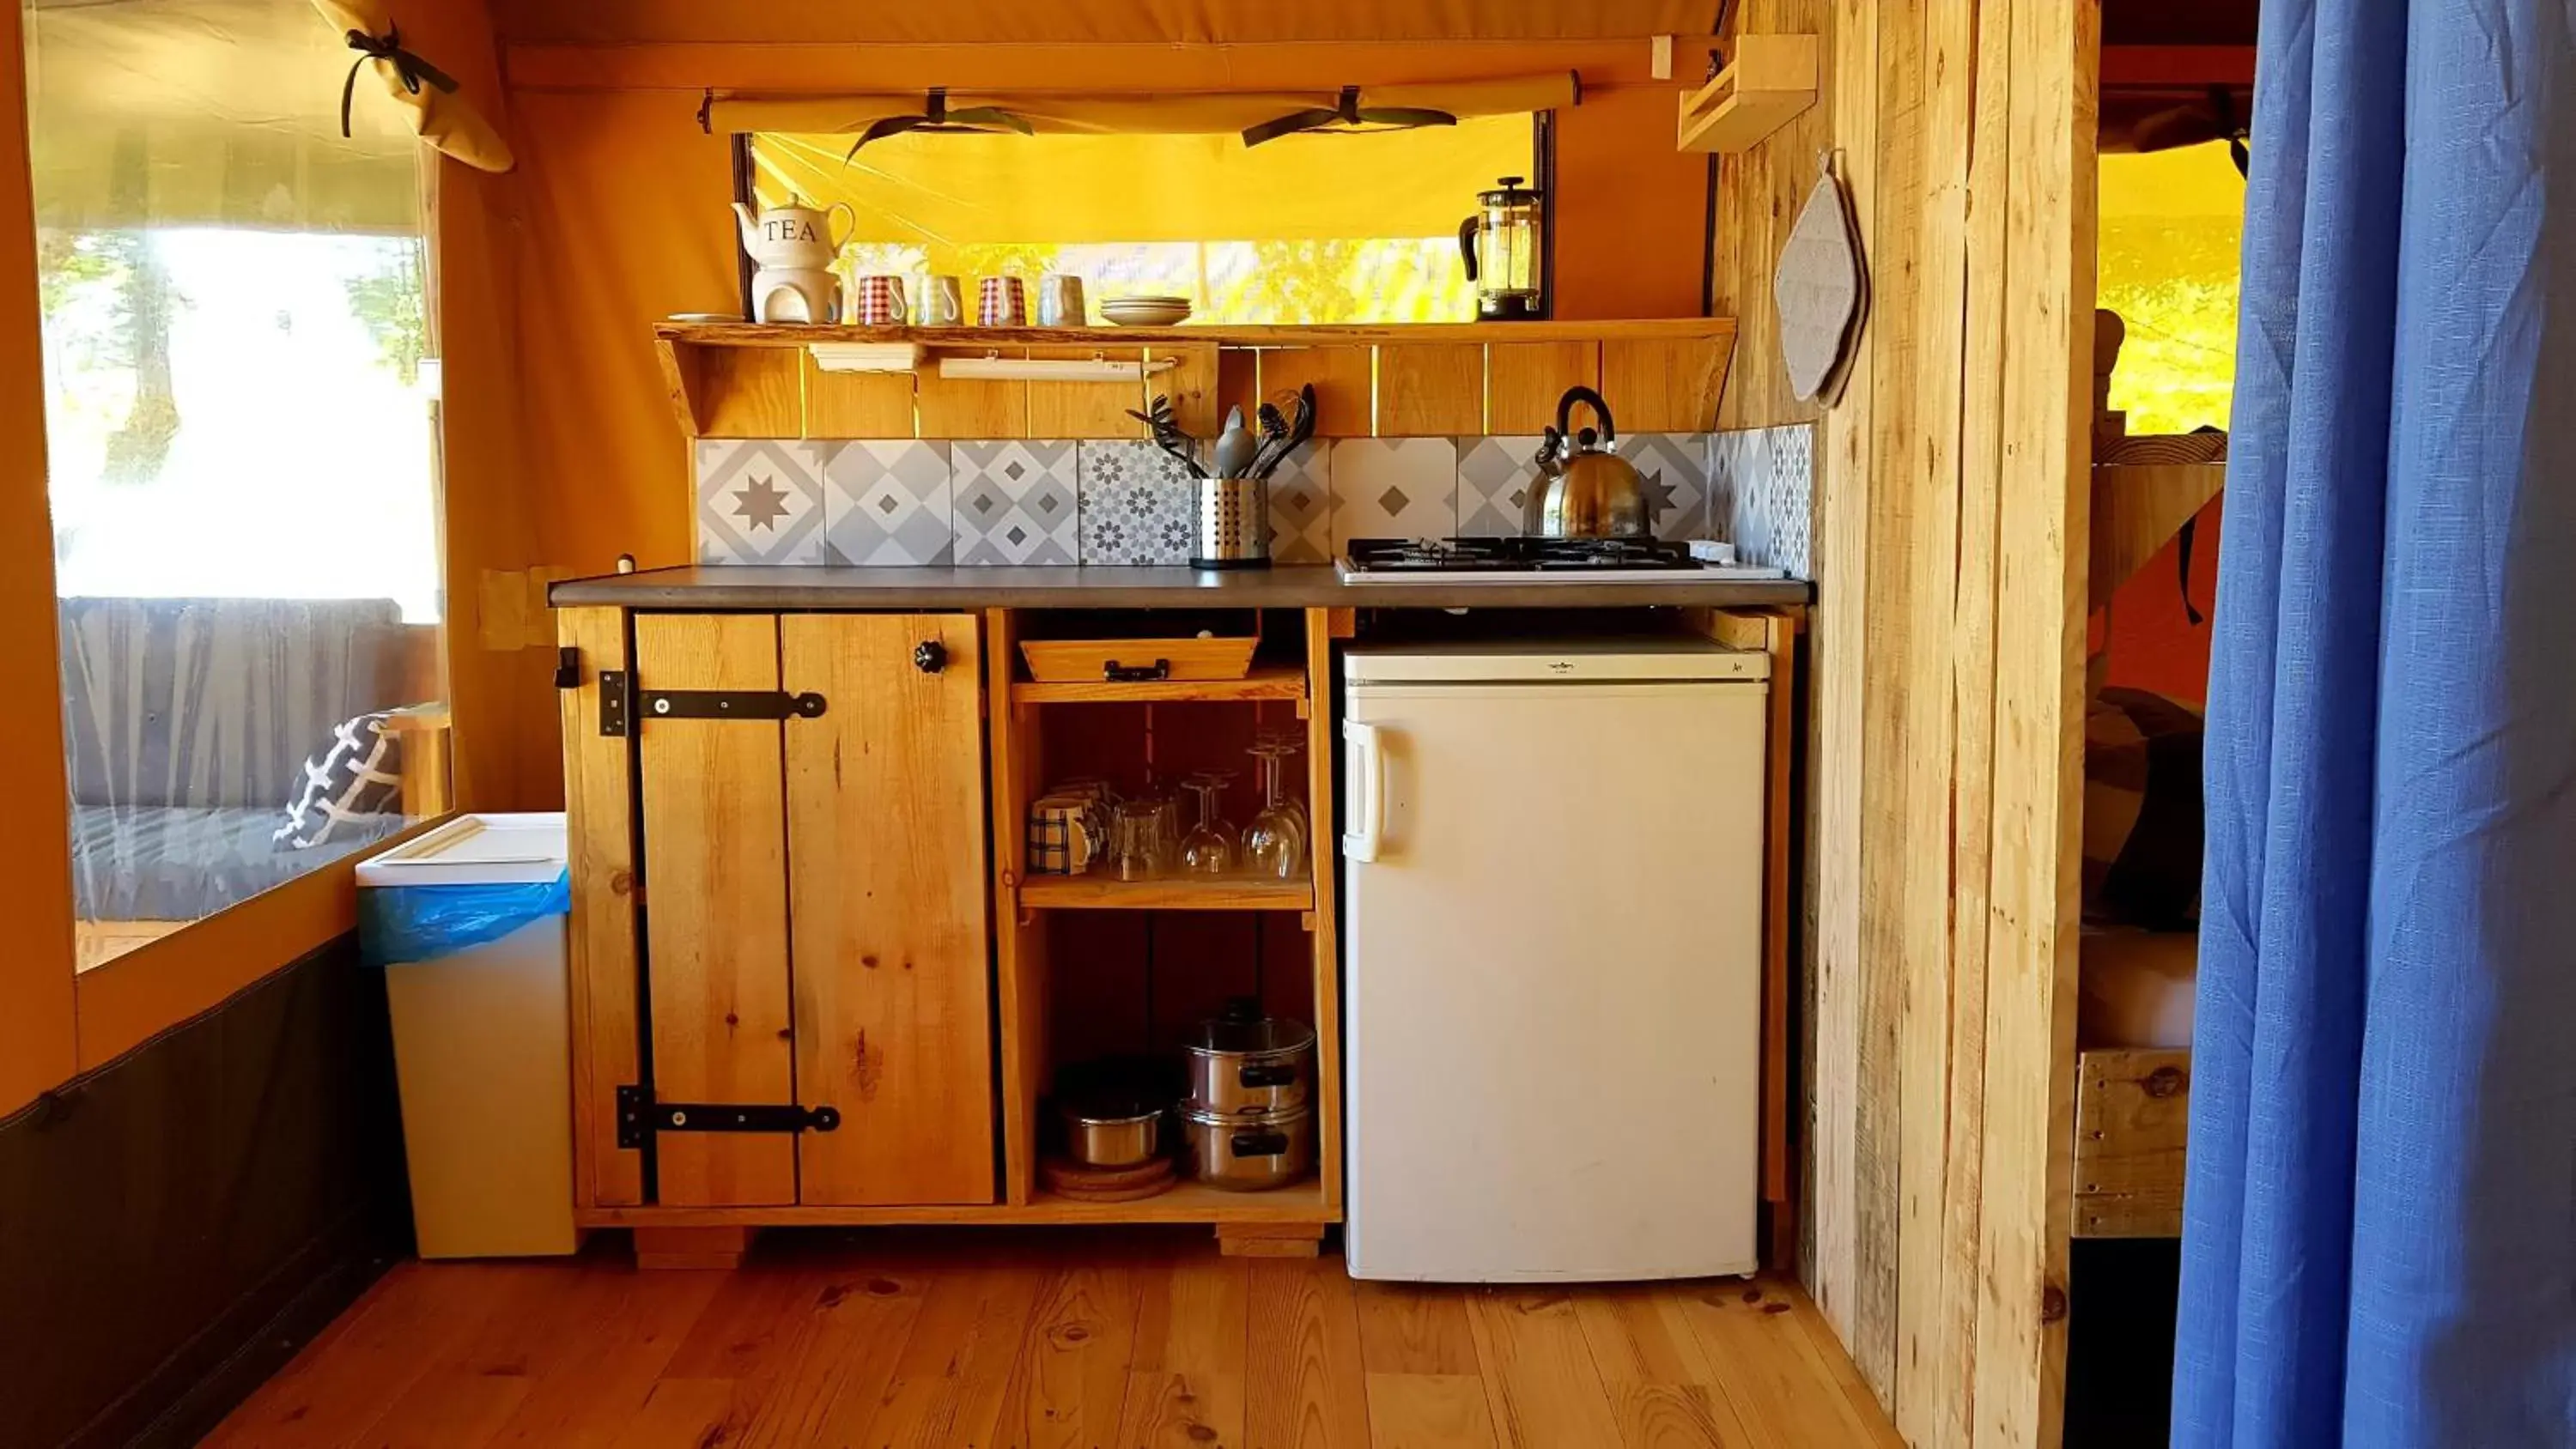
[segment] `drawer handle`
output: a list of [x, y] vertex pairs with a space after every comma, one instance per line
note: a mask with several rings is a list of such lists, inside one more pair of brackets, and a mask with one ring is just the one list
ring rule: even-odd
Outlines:
[[1165, 681], [1170, 677], [1170, 665], [1168, 659], [1158, 659], [1149, 666], [1126, 666], [1113, 659], [1104, 663], [1104, 681], [1117, 683], [1135, 683]]

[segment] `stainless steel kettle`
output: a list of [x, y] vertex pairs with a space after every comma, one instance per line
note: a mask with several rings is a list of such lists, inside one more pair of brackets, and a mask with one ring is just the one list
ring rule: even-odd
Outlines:
[[[1657, 503], [1635, 466], [1615, 453], [1615, 427], [1609, 407], [1598, 391], [1577, 385], [1561, 397], [1554, 426], [1547, 428], [1537, 460], [1539, 472], [1524, 497], [1523, 530], [1527, 536], [1551, 538], [1654, 537]], [[1600, 428], [1573, 429], [1572, 410], [1578, 401], [1591, 407]]]

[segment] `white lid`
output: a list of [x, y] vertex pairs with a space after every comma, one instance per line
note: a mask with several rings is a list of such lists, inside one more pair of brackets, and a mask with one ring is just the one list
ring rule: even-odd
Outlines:
[[1737, 681], [1766, 679], [1770, 658], [1762, 651], [1728, 649], [1706, 640], [1655, 638], [1651, 639], [1592, 639], [1552, 642], [1502, 641], [1354, 649], [1346, 656], [1347, 677], [1356, 682], [1486, 682]]
[[464, 815], [358, 864], [355, 877], [360, 887], [520, 884], [549, 882], [561, 875], [569, 863], [566, 818], [562, 812]]

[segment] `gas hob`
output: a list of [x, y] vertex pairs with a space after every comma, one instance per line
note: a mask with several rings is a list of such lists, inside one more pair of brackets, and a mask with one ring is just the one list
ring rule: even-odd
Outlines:
[[1363, 579], [1371, 583], [1613, 583], [1781, 578], [1779, 569], [1716, 565], [1694, 558], [1687, 544], [1632, 538], [1555, 539], [1520, 537], [1480, 537], [1444, 539], [1352, 539], [1336, 567], [1343, 581]]

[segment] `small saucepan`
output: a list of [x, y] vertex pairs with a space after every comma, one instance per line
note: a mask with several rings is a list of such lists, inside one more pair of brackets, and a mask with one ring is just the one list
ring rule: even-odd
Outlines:
[[1168, 1099], [1157, 1100], [1139, 1092], [1103, 1089], [1069, 1094], [1058, 1103], [1058, 1112], [1065, 1128], [1068, 1156], [1079, 1165], [1098, 1168], [1127, 1168], [1149, 1163], [1163, 1153], [1163, 1123], [1170, 1109]]

